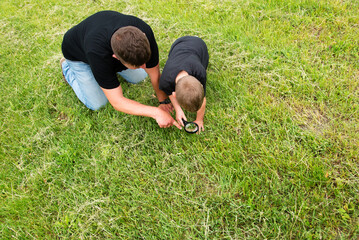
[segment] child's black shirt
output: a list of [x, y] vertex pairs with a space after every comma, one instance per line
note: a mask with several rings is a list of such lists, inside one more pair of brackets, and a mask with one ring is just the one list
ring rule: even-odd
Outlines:
[[168, 57], [168, 59], [165, 65], [160, 78], [159, 88], [163, 91], [169, 96], [175, 91], [175, 80], [179, 72], [186, 71], [190, 75], [194, 77], [200, 81], [204, 89], [204, 93], [206, 93], [206, 71], [208, 64], [209, 60], [209, 56], [207, 47], [204, 41], [200, 38], [192, 36], [185, 36], [178, 39], [172, 44]]

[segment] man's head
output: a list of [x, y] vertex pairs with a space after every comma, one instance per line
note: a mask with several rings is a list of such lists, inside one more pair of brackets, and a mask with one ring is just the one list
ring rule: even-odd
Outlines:
[[177, 81], [175, 90], [176, 98], [181, 107], [182, 107], [186, 110], [191, 112], [195, 112], [199, 110], [202, 105], [204, 97], [204, 90], [202, 85], [195, 77], [188, 75], [181, 78]]
[[115, 56], [124, 64], [131, 65], [135, 67], [139, 67], [148, 62], [151, 56], [151, 51], [149, 42], [145, 34], [139, 29], [135, 27], [131, 26], [126, 26], [128, 27], [123, 27], [118, 29], [112, 36], [111, 41], [111, 46]]

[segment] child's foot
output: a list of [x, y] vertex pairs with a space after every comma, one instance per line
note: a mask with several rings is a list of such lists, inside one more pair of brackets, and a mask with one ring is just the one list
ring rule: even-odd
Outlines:
[[66, 62], [66, 59], [62, 57], [60, 60], [60, 63], [61, 71], [63, 78], [63, 80], [67, 85], [68, 83], [63, 73], [62, 65], [65, 60]]

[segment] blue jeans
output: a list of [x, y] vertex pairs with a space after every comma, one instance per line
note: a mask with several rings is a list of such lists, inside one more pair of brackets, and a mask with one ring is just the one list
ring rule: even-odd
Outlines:
[[[62, 64], [62, 70], [66, 80], [72, 88], [79, 99], [87, 107], [92, 110], [97, 110], [102, 107], [106, 105], [108, 101], [104, 93], [98, 84], [94, 77], [89, 65], [83, 62], [79, 61], [71, 61], [66, 59]], [[136, 84], [142, 81], [147, 77], [147, 72], [143, 69], [140, 68], [135, 70], [131, 69], [127, 69], [117, 73], [129, 83]]]

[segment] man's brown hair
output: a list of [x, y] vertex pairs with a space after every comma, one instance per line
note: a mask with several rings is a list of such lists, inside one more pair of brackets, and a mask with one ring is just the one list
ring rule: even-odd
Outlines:
[[117, 58], [127, 64], [134, 65], [132, 66], [138, 67], [148, 62], [151, 56], [151, 51], [149, 42], [145, 34], [139, 29], [135, 27], [131, 26], [127, 26], [118, 29], [111, 37], [111, 46], [114, 53]]
[[186, 110], [191, 112], [195, 112], [199, 110], [201, 107], [203, 102], [204, 96], [204, 90], [202, 84], [194, 77], [189, 75], [181, 78], [178, 81], [175, 88], [176, 98], [179, 104]]

